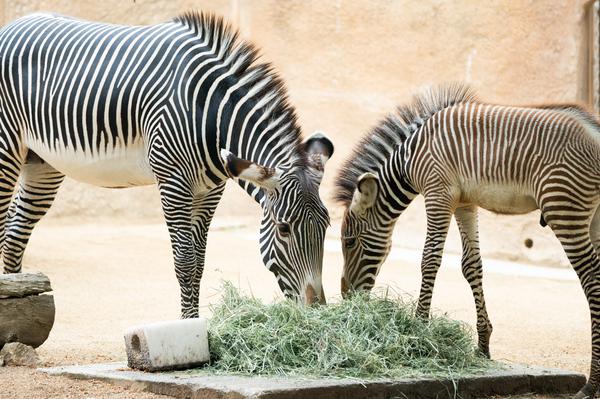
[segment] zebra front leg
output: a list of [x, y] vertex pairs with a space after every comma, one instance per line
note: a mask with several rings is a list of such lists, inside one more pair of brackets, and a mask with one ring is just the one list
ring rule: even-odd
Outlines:
[[36, 163], [26, 163], [22, 168], [18, 192], [13, 200], [8, 213], [3, 254], [5, 271], [16, 273], [21, 271], [23, 255], [31, 234], [36, 223], [47, 213], [53, 202], [60, 186], [64, 179], [64, 175], [40, 160]]
[[196, 262], [196, 266], [193, 277], [192, 288], [192, 302], [195, 307], [199, 307], [199, 290], [205, 262], [205, 256], [207, 237], [208, 231], [215, 211], [222, 196], [225, 186], [224, 182], [205, 194], [194, 197], [192, 212], [192, 227], [194, 247]]
[[194, 275], [197, 265], [194, 245], [192, 223], [192, 210], [193, 196], [184, 184], [176, 181], [158, 183], [163, 211], [170, 236], [176, 276], [180, 287], [181, 307], [181, 318], [198, 318], [198, 305], [193, 301], [194, 296], [193, 289]]
[[[25, 153], [26, 149], [16, 144], [18, 137], [6, 136], [0, 133], [0, 253], [4, 251], [6, 232], [6, 223], [9, 206], [10, 207], [15, 188], [25, 157]], [[4, 273], [11, 273], [14, 271], [5, 264], [4, 269]]]
[[429, 317], [430, 308], [436, 276], [440, 266], [445, 242], [452, 215], [450, 204], [450, 198], [438, 195], [426, 196], [425, 201], [425, 205], [427, 217], [427, 232], [425, 244], [423, 252], [421, 267], [421, 285], [418, 303], [416, 311], [417, 316], [425, 318]]
[[487, 313], [482, 283], [483, 274], [478, 235], [477, 208], [473, 207], [456, 209], [455, 216], [461, 236], [462, 244], [462, 260], [461, 264], [462, 274], [469, 284], [471, 288], [476, 308], [477, 316], [478, 347], [481, 353], [490, 359], [489, 343], [493, 328]]
[[[589, 306], [591, 317], [591, 331], [592, 353], [589, 379], [585, 386], [575, 395], [576, 399], [594, 398], [600, 385], [600, 261], [590, 238], [590, 227], [588, 223], [592, 216], [592, 210], [585, 211], [580, 208], [571, 210], [560, 209], [561, 214], [553, 214], [544, 213], [544, 217], [560, 242], [571, 264], [578, 276]], [[587, 221], [585, 217], [585, 212], [589, 213]]]

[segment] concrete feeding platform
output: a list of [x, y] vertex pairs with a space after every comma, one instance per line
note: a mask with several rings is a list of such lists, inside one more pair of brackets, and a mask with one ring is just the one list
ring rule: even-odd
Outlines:
[[494, 395], [508, 395], [530, 393], [574, 393], [586, 383], [585, 375], [559, 370], [516, 365], [506, 365], [504, 369], [491, 371], [485, 374], [461, 377], [453, 381], [448, 379], [422, 378], [393, 379], [362, 381], [349, 379], [313, 378], [252, 377], [225, 375], [213, 375], [203, 372], [191, 372], [187, 371], [152, 373], [129, 370], [124, 363], [112, 363], [77, 366], [69, 366], [40, 369], [40, 371], [53, 375], [59, 375], [79, 379], [98, 379], [155, 393], [172, 396], [176, 398], [229, 399], [347, 399], [428, 398], [451, 398], [460, 397], [464, 399], [484, 397]]

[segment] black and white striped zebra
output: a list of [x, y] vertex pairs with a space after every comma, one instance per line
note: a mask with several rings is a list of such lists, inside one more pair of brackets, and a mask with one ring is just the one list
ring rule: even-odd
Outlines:
[[342, 291], [346, 294], [352, 290], [371, 290], [381, 265], [390, 251], [392, 232], [397, 219], [418, 194], [424, 195], [427, 218], [427, 232], [421, 267], [422, 279], [417, 311], [418, 316], [428, 317], [436, 274], [439, 268], [448, 228], [453, 214], [458, 224], [463, 246], [462, 271], [472, 290], [476, 309], [480, 351], [489, 357], [489, 343], [492, 327], [487, 314], [482, 284], [482, 269], [477, 226], [477, 206], [501, 214], [522, 214], [538, 209], [561, 243], [580, 281], [590, 307], [592, 326], [592, 359], [589, 379], [576, 398], [594, 397], [600, 383], [600, 194], [600, 126], [593, 116], [577, 106], [512, 107], [480, 103], [466, 86], [452, 85], [425, 92], [415, 98], [412, 104], [401, 107], [366, 136], [342, 168], [337, 181], [337, 197], [346, 207], [342, 228], [342, 241], [345, 265], [342, 280]]
[[[181, 289], [182, 317], [198, 316], [198, 292], [204, 264], [207, 231], [228, 177], [234, 178], [262, 207], [264, 215], [260, 230], [260, 248], [265, 264], [275, 275], [284, 294], [308, 302], [324, 299], [321, 282], [323, 243], [329, 216], [318, 195], [325, 162], [333, 152], [333, 145], [323, 134], [315, 134], [303, 143], [293, 108], [288, 103], [285, 88], [269, 64], [257, 64], [258, 50], [238, 38], [238, 33], [217, 17], [190, 12], [169, 22], [152, 26], [123, 26], [83, 21], [55, 15], [35, 14], [16, 20], [0, 30], [0, 222], [4, 272], [20, 272], [24, 249], [36, 222], [47, 212], [65, 175], [97, 186], [117, 188], [157, 184], [172, 244], [176, 273]], [[10, 202], [18, 182], [17, 195]]]

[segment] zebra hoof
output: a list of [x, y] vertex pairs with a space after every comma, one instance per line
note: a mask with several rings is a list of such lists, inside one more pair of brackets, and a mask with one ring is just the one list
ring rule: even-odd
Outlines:
[[490, 348], [486, 349], [478, 348], [476, 351], [479, 356], [487, 359], [491, 359], [491, 357], [489, 349]]
[[573, 396], [573, 399], [592, 399], [595, 397], [597, 390], [594, 386], [588, 383], [581, 388], [581, 389], [578, 393]]
[[474, 351], [476, 351], [478, 355], [487, 359], [491, 359], [492, 357], [490, 354], [490, 346], [488, 345], [481, 346], [481, 345]]

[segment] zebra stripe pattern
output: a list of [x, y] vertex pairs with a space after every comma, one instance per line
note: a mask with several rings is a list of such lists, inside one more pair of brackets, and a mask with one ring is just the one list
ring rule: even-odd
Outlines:
[[[257, 64], [258, 51], [250, 44], [239, 39], [238, 34], [218, 17], [189, 12], [169, 22], [152, 26], [123, 26], [83, 21], [57, 15], [35, 14], [17, 20], [0, 30], [0, 243], [5, 272], [20, 272], [24, 248], [35, 225], [49, 209], [65, 176], [97, 186], [119, 188], [157, 184], [172, 245], [176, 274], [181, 290], [182, 317], [197, 317], [199, 284], [204, 267], [207, 232], [228, 178], [234, 178], [247, 193], [262, 206], [264, 216], [260, 231], [260, 247], [266, 265], [274, 272], [285, 295], [307, 302], [324, 299], [321, 281], [323, 239], [330, 218], [317, 193], [326, 161], [333, 152], [333, 145], [323, 134], [315, 134], [304, 142], [284, 86], [269, 64]], [[280, 232], [279, 225], [289, 226], [290, 232]], [[268, 176], [255, 172], [268, 171]]]
[[589, 379], [576, 398], [594, 397], [600, 383], [600, 281], [598, 276], [600, 243], [600, 123], [584, 109], [574, 105], [548, 105], [536, 107], [511, 107], [481, 103], [466, 86], [450, 85], [424, 93], [386, 119], [360, 143], [353, 157], [346, 162], [337, 180], [337, 197], [346, 207], [342, 228], [342, 241], [345, 264], [341, 290], [346, 294], [353, 290], [370, 290], [390, 248], [392, 231], [397, 220], [416, 195], [424, 195], [427, 218], [427, 232], [421, 267], [422, 277], [417, 314], [428, 318], [434, 285], [452, 215], [456, 218], [462, 241], [462, 272], [471, 287], [476, 308], [480, 352], [489, 357], [489, 341], [492, 329], [487, 313], [482, 285], [482, 263], [480, 254], [477, 221], [477, 206], [501, 214], [521, 214], [541, 209], [542, 217], [558, 238], [579, 278], [590, 307], [592, 326], [592, 359]]

